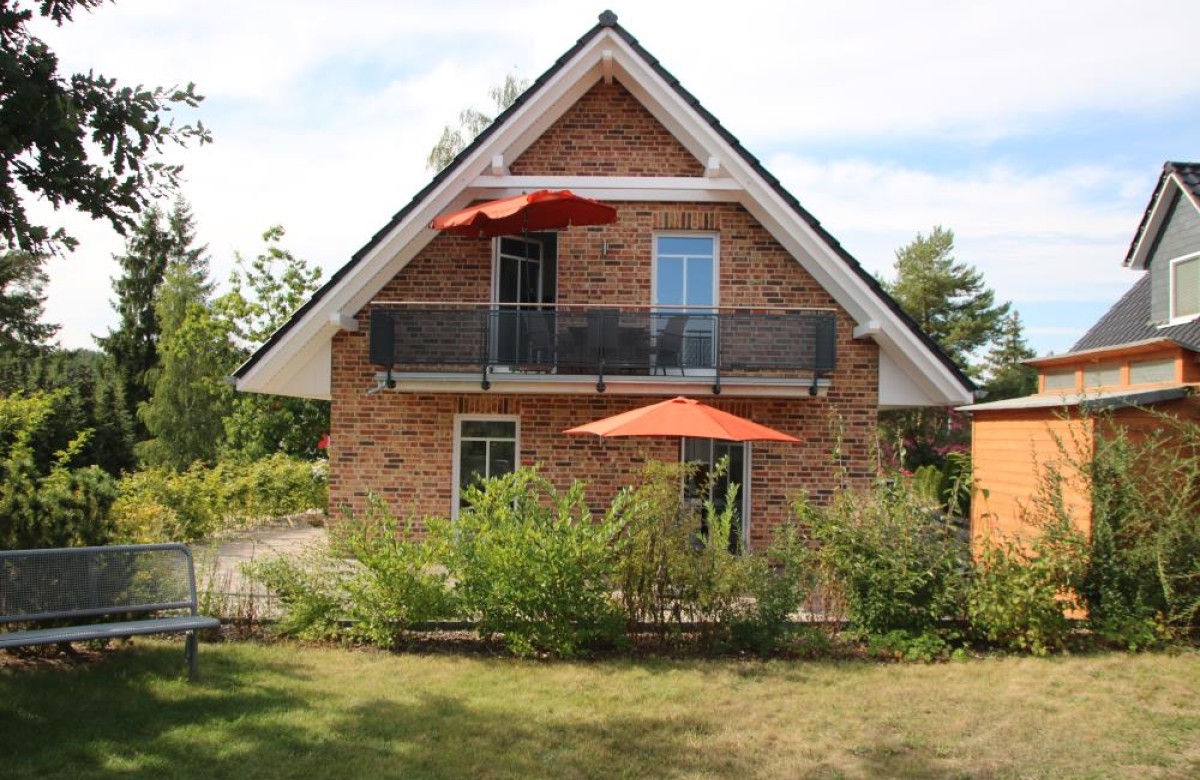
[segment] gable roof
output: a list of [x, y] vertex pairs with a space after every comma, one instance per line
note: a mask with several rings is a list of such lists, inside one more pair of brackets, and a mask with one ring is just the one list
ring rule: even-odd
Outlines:
[[[872, 336], [881, 346], [881, 365], [885, 357], [903, 368], [908, 380], [934, 403], [953, 404], [969, 400], [975, 385], [869, 273], [696, 98], [619, 24], [612, 11], [604, 11], [600, 20], [422, 189], [262, 345], [234, 373], [239, 389], [262, 392], [279, 392], [279, 377], [288, 374], [287, 365], [307, 350], [306, 360], [321, 359], [319, 339], [329, 340], [338, 328], [353, 327], [350, 317], [433, 236], [427, 227], [433, 215], [480, 198], [483, 190], [468, 178], [491, 159], [488, 153], [506, 143], [522, 152], [590, 85], [618, 70], [622, 81], [676, 136], [686, 135], [693, 153], [732, 151], [728, 160], [719, 157], [722, 175], [735, 177], [746, 194], [744, 205], [798, 260], [813, 258], [805, 267], [857, 321], [856, 337]], [[328, 377], [319, 377], [319, 367], [302, 376], [292, 369], [298, 395], [328, 397]], [[806, 230], [797, 230], [796, 218]]]
[[1143, 269], [1147, 267], [1159, 234], [1165, 226], [1177, 196], [1186, 196], [1196, 208], [1200, 211], [1200, 163], [1167, 161], [1132, 241], [1124, 262], [1126, 266]]
[[1175, 325], [1159, 326], [1150, 322], [1151, 300], [1151, 275], [1147, 270], [1126, 294], [1104, 314], [1071, 349], [1070, 353], [1131, 344], [1144, 341], [1168, 339], [1190, 349], [1200, 351], [1200, 319]]

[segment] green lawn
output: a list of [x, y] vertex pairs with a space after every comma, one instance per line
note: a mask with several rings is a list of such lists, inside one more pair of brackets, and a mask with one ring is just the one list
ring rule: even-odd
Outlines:
[[0, 667], [0, 777], [6, 778], [363, 778], [938, 778], [1200, 778], [1200, 654], [984, 660], [928, 666], [856, 662], [622, 661], [555, 663], [469, 657], [396, 655], [281, 645], [231, 644], [201, 646], [201, 682], [186, 682], [180, 643], [140, 642], [93, 665], [36, 671]]

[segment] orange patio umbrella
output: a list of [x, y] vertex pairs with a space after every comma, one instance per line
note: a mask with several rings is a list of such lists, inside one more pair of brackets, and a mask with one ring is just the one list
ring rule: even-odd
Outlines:
[[541, 190], [530, 193], [482, 203], [434, 219], [430, 227], [443, 232], [470, 237], [490, 237], [521, 234], [526, 232], [589, 225], [609, 224], [617, 222], [617, 210], [600, 202], [578, 196], [568, 190]]
[[566, 430], [566, 434], [593, 434], [605, 437], [670, 436], [717, 439], [733, 441], [766, 441], [801, 442], [798, 438], [685, 397], [680, 396], [668, 400], [642, 407]]

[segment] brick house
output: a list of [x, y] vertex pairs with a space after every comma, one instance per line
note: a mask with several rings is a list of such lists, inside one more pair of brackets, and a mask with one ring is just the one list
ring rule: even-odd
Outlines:
[[1107, 311], [1068, 352], [1029, 360], [1039, 373], [1039, 392], [1030, 396], [962, 407], [972, 414], [973, 473], [982, 498], [973, 501], [971, 522], [975, 542], [998, 536], [1019, 536], [1029, 530], [1022, 516], [1039, 487], [1044, 467], [1053, 462], [1064, 473], [1063, 501], [1082, 530], [1091, 528], [1091, 497], [1069, 464], [1090, 461], [1098, 440], [1118, 426], [1135, 436], [1161, 429], [1161, 413], [1188, 420], [1200, 419], [1200, 402], [1193, 393], [1200, 384], [1200, 163], [1166, 162], [1123, 264], [1140, 275], [1130, 290]]
[[[825, 497], [846, 480], [862, 484], [875, 474], [876, 415], [882, 407], [963, 405], [971, 400], [972, 384], [841, 246], [609, 12], [361, 249], [236, 372], [237, 389], [331, 400], [330, 506], [361, 510], [372, 490], [405, 516], [456, 514], [461, 483], [536, 462], [558, 486], [585, 479], [591, 506], [602, 508], [621, 486], [632, 484], [646, 459], [710, 461], [729, 454], [741, 495], [742, 542], [760, 548], [786, 516], [797, 490]], [[802, 438], [801, 445], [563, 436], [568, 427], [682, 393]], [[542, 189], [566, 189], [617, 208], [617, 223], [485, 240], [440, 234], [429, 227], [433, 218], [475, 203]]]

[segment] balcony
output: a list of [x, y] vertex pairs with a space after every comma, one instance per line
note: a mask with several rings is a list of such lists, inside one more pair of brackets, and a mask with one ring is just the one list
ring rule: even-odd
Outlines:
[[736, 309], [702, 310], [625, 307], [534, 307], [527, 306], [376, 303], [371, 310], [370, 361], [381, 368], [387, 388], [405, 380], [444, 381], [450, 376], [474, 375], [481, 389], [489, 390], [495, 381], [543, 387], [592, 381], [601, 393], [615, 382], [651, 389], [655, 386], [682, 387], [711, 384], [714, 393], [721, 393], [723, 385], [789, 384], [815, 395], [826, 386], [836, 363], [836, 318], [831, 310]]

